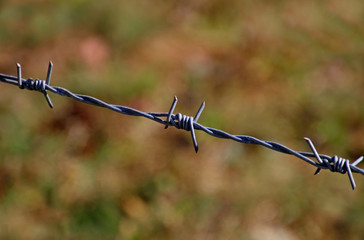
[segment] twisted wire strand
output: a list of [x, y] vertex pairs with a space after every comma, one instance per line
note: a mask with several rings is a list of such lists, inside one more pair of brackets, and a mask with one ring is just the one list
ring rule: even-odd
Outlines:
[[[212, 136], [220, 138], [229, 139], [242, 143], [259, 145], [278, 152], [295, 156], [317, 168], [315, 174], [317, 174], [323, 169], [327, 169], [333, 172], [337, 172], [343, 174], [347, 173], [353, 190], [356, 186], [352, 173], [358, 173], [364, 175], [364, 170], [356, 166], [364, 159], [363, 155], [357, 159], [351, 164], [349, 160], [336, 156], [330, 156], [322, 154], [318, 154], [313, 144], [310, 139], [305, 138], [312, 152], [295, 151], [279, 143], [271, 141], [264, 141], [254, 137], [245, 135], [234, 135], [218, 129], [204, 126], [197, 122], [205, 106], [205, 102], [202, 103], [195, 116], [195, 117], [179, 114], [172, 114], [177, 104], [177, 97], [175, 97], [168, 113], [149, 112], [145, 112], [125, 106], [110, 104], [91, 96], [76, 94], [64, 88], [50, 85], [50, 78], [53, 65], [50, 61], [46, 80], [23, 79], [21, 76], [21, 66], [17, 63], [18, 76], [0, 74], [0, 81], [6, 83], [19, 86], [18, 88], [36, 91], [43, 93], [50, 107], [53, 108], [53, 105], [48, 95], [47, 90], [61, 96], [69, 97], [81, 102], [100, 107], [103, 107], [122, 114], [143, 117], [152, 120], [165, 126], [166, 129], [171, 126], [191, 132], [192, 141], [196, 152], [198, 152], [198, 147], [195, 132], [195, 130], [201, 130]], [[162, 117], [168, 118], [164, 121]], [[312, 158], [316, 159], [317, 162], [311, 159]]]

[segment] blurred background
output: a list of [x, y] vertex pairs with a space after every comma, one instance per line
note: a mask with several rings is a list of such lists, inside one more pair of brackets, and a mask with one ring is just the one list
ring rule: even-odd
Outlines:
[[[202, 124], [236, 134], [243, 134], [281, 143], [295, 150], [310, 151], [303, 137], [310, 137], [320, 153], [345, 157], [353, 161], [364, 153], [364, 2], [352, 0], [298, 1], [187, 0], [183, 1], [95, 1], [78, 0], [68, 1], [33, 1], [1, 0], [0, 5], [0, 73], [16, 75], [16, 62], [22, 63], [24, 78], [45, 79], [49, 59], [54, 63], [51, 85], [64, 87], [75, 93], [90, 95], [111, 103], [153, 112], [167, 112], [175, 94], [179, 99], [175, 113], [194, 115], [202, 101], [206, 100], [206, 107], [199, 120]], [[347, 176], [326, 171], [314, 177], [315, 168], [294, 157], [278, 153], [262, 147], [214, 138], [200, 131], [196, 132], [200, 150], [195, 154], [189, 133], [172, 128], [165, 130], [163, 126], [143, 118], [126, 116], [49, 93], [55, 107], [51, 111], [42, 94], [21, 90], [15, 86], [0, 83], [0, 239], [289, 239], [364, 239], [364, 177], [355, 173], [357, 189], [353, 192]]]

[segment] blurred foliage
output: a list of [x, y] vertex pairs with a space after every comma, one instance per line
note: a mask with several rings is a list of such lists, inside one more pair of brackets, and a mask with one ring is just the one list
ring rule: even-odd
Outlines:
[[[294, 149], [309, 150], [302, 138], [306, 136], [312, 138], [320, 153], [355, 159], [363, 154], [364, 103], [364, 2], [354, 0], [296, 1], [221, 1], [215, 0], [187, 1], [96, 1], [92, 0], [54, 1], [33, 0], [29, 1], [3, 0], [0, 4], [0, 72], [16, 75], [15, 62], [22, 63], [24, 77], [45, 78], [47, 61], [52, 60], [55, 65], [51, 84], [64, 87], [76, 93], [91, 95], [111, 103], [129, 106], [146, 111], [166, 112], [175, 94], [180, 98], [176, 111], [193, 115], [202, 101], [206, 99], [207, 105], [200, 119], [200, 123], [236, 134], [245, 134], [282, 143]], [[214, 138], [197, 132], [200, 148], [198, 155], [194, 153], [189, 134], [172, 128], [168, 129], [144, 119], [125, 116], [50, 94], [56, 109], [49, 110], [43, 96], [0, 83], [0, 239], [362, 239], [364, 235], [363, 177], [356, 174], [357, 190], [352, 191], [346, 176], [323, 171], [319, 176], [313, 176], [314, 169], [301, 161], [263, 148]]]

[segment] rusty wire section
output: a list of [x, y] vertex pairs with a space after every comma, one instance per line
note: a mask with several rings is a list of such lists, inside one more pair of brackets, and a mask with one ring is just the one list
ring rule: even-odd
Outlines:
[[[144, 117], [164, 125], [166, 130], [169, 126], [173, 126], [179, 129], [183, 129], [190, 132], [196, 153], [198, 152], [198, 146], [195, 133], [195, 130], [201, 130], [215, 137], [228, 139], [247, 144], [255, 144], [260, 145], [278, 152], [293, 155], [301, 159], [317, 168], [315, 175], [319, 173], [322, 169], [327, 169], [333, 172], [337, 172], [343, 174], [347, 173], [353, 190], [356, 186], [352, 172], [364, 175], [364, 170], [356, 166], [364, 159], [363, 155], [357, 159], [352, 163], [347, 159], [336, 156], [331, 156], [319, 154], [309, 138], [304, 138], [307, 142], [312, 152], [295, 151], [281, 144], [270, 141], [264, 141], [251, 136], [230, 134], [221, 130], [204, 126], [197, 122], [205, 106], [205, 102], [202, 103], [195, 116], [182, 115], [181, 113], [175, 114], [173, 112], [177, 103], [177, 97], [175, 97], [169, 111], [165, 113], [151, 112], [145, 112], [125, 106], [109, 104], [91, 96], [75, 94], [64, 88], [50, 85], [50, 81], [53, 65], [51, 61], [49, 64], [46, 80], [23, 79], [20, 64], [17, 64], [17, 76], [0, 74], [0, 81], [6, 83], [16, 85], [21, 89], [33, 90], [43, 93], [49, 106], [53, 109], [53, 105], [47, 91], [63, 96], [69, 97], [84, 103], [106, 108], [119, 113], [127, 115]], [[317, 162], [311, 159], [312, 158], [316, 159]], [[167, 120], [163, 120], [164, 116]]]

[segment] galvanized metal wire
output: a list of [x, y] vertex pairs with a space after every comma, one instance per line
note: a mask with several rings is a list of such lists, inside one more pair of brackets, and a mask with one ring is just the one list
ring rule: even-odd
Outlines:
[[[45, 97], [50, 107], [53, 108], [53, 105], [47, 91], [52, 92], [61, 96], [69, 97], [81, 102], [100, 107], [103, 107], [122, 114], [147, 118], [163, 125], [167, 128], [173, 126], [178, 129], [183, 129], [190, 132], [196, 153], [198, 152], [198, 147], [195, 130], [200, 130], [215, 137], [228, 139], [247, 144], [254, 144], [262, 146], [281, 153], [292, 155], [317, 168], [315, 174], [317, 174], [323, 169], [327, 169], [333, 172], [337, 172], [343, 174], [347, 173], [353, 190], [357, 187], [352, 173], [359, 173], [364, 175], [364, 170], [356, 166], [364, 159], [363, 155], [357, 159], [352, 163], [347, 159], [336, 156], [330, 156], [318, 153], [310, 138], [304, 138], [307, 142], [312, 152], [295, 151], [279, 143], [261, 140], [252, 136], [242, 135], [234, 135], [218, 129], [204, 126], [197, 122], [205, 106], [205, 102], [203, 102], [194, 117], [186, 115], [180, 113], [176, 114], [173, 113], [177, 103], [177, 97], [175, 97], [169, 111], [164, 113], [152, 112], [145, 112], [125, 106], [110, 104], [91, 96], [76, 94], [64, 88], [50, 85], [50, 81], [53, 65], [51, 61], [49, 64], [46, 80], [23, 79], [20, 64], [17, 64], [17, 76], [0, 74], [0, 81], [6, 83], [19, 86], [19, 88], [41, 92]], [[162, 119], [166, 116], [166, 120]], [[316, 159], [317, 162], [311, 159]]]

